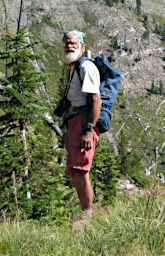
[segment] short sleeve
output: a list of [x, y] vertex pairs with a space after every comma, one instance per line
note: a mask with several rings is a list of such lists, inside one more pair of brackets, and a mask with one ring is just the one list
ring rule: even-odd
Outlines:
[[85, 60], [80, 69], [80, 75], [83, 79], [82, 89], [80, 90], [84, 93], [87, 93], [100, 94], [100, 89], [99, 91], [100, 83], [100, 76], [99, 72], [97, 68], [93, 62], [89, 60]]

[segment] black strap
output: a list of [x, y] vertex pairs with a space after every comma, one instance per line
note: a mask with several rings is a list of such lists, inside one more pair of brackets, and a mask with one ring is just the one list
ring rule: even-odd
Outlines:
[[65, 89], [64, 96], [67, 96], [68, 92], [70, 88], [70, 85], [73, 78], [74, 74], [76, 68], [74, 67], [73, 71], [70, 77], [71, 70], [72, 69], [70, 69], [68, 77], [68, 81], [67, 85]]
[[82, 86], [83, 81], [81, 77], [80, 72], [79, 62], [78, 61], [75, 65], [75, 69], [78, 75], [79, 80]]

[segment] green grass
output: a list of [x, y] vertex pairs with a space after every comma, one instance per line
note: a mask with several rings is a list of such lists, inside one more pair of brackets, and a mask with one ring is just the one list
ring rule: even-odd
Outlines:
[[57, 226], [41, 226], [32, 222], [14, 222], [12, 223], [4, 221], [1, 225], [0, 238], [0, 255], [10, 256], [53, 256], [57, 255], [78, 256], [88, 256], [86, 255], [102, 256], [163, 256], [165, 247], [165, 224], [163, 221], [164, 215], [163, 210], [163, 195], [156, 193], [154, 188], [151, 197], [147, 196], [143, 196], [127, 201], [123, 202], [123, 200], [118, 201], [115, 207], [103, 208], [95, 212], [95, 216], [80, 230], [74, 230], [69, 226], [55, 227]]
[[158, 24], [165, 24], [165, 17], [160, 16], [154, 13], [151, 14], [151, 15], [154, 20], [158, 22], [160, 23]]
[[95, 25], [95, 18], [91, 15], [93, 14], [91, 14], [87, 11], [85, 11], [84, 14], [84, 18], [85, 22], [91, 25]]
[[57, 26], [57, 24], [52, 22], [52, 21], [49, 15], [44, 15], [42, 21], [44, 23], [48, 26], [54, 28], [58, 27]]

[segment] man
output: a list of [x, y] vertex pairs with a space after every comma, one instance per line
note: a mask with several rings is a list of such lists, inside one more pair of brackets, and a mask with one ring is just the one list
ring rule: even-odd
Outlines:
[[[76, 188], [82, 210], [87, 211], [92, 208], [93, 198], [93, 192], [90, 180], [89, 173], [92, 163], [96, 142], [98, 139], [98, 129], [96, 125], [100, 112], [102, 101], [100, 97], [99, 84], [100, 86], [100, 77], [99, 72], [95, 65], [89, 60], [84, 61], [80, 69], [80, 74], [77, 70], [76, 63], [82, 56], [85, 50], [85, 46], [83, 39], [85, 35], [81, 32], [74, 30], [64, 34], [63, 40], [64, 46], [64, 61], [69, 64], [71, 69], [70, 76], [70, 83], [67, 98], [71, 103], [69, 111], [67, 144], [66, 147], [68, 155], [67, 156], [67, 163], [66, 174], [70, 174], [73, 182]], [[93, 102], [89, 105], [88, 101]]]

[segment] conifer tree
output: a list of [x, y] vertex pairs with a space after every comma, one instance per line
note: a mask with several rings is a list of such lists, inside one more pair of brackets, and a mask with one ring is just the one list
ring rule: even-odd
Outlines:
[[165, 24], [163, 24], [162, 33], [162, 41], [165, 42]]
[[[16, 177], [16, 180], [26, 176], [26, 169], [30, 163], [28, 156], [28, 152], [25, 143], [24, 137], [22, 133], [27, 127], [33, 125], [36, 121], [37, 116], [41, 115], [41, 101], [36, 93], [37, 88], [41, 87], [41, 82], [46, 79], [34, 68], [33, 62], [38, 56], [33, 54], [32, 51], [33, 44], [29, 44], [26, 38], [26, 28], [22, 27], [16, 34], [9, 33], [3, 36], [4, 42], [7, 42], [7, 49], [0, 49], [0, 59], [8, 60], [6, 62], [8, 72], [4, 76], [0, 77], [0, 89], [1, 93], [0, 104], [0, 108], [3, 114], [0, 117], [0, 150], [1, 188], [3, 187], [10, 190], [9, 196], [13, 193], [11, 187], [14, 186], [12, 177]], [[9, 203], [10, 199], [5, 201], [5, 203]], [[16, 196], [16, 188], [15, 190], [15, 198]]]
[[128, 142], [124, 133], [122, 129], [120, 135], [120, 140], [118, 145], [119, 157], [120, 169], [121, 173], [127, 173], [128, 169], [128, 157], [127, 146]]
[[[64, 149], [53, 150], [52, 135], [48, 126], [43, 116], [48, 110], [41, 98], [37, 92], [47, 78], [35, 69], [34, 61], [40, 57], [32, 52], [35, 43], [29, 43], [29, 40], [26, 40], [26, 28], [22, 27], [16, 34], [7, 34], [3, 36], [4, 42], [8, 41], [8, 49], [0, 49], [0, 58], [5, 66], [4, 60], [8, 59], [7, 65], [8, 71], [8, 76], [4, 75], [0, 77], [0, 109], [2, 114], [0, 116], [0, 168], [1, 172], [0, 179], [0, 213], [4, 212], [12, 217], [16, 214], [22, 217], [42, 218], [46, 221], [50, 222], [61, 223], [67, 219], [66, 215], [71, 209], [69, 204], [69, 200], [73, 193], [69, 187], [65, 186], [66, 178], [62, 175], [64, 166], [59, 166], [56, 162], [59, 153], [65, 154]], [[64, 207], [66, 197], [69, 208]], [[27, 198], [27, 192], [31, 193], [32, 197]], [[27, 167], [29, 174], [27, 177]]]
[[160, 95], [163, 95], [164, 93], [163, 88], [163, 84], [162, 80], [160, 80], [159, 85], [159, 91]]
[[103, 196], [104, 202], [112, 202], [115, 196], [116, 196], [117, 186], [117, 182], [119, 178], [120, 174], [119, 173], [118, 164], [116, 158], [110, 145], [106, 143], [102, 136], [101, 138], [100, 136], [99, 142], [97, 143], [91, 171], [92, 182], [97, 185], [96, 186], [96, 197], [97, 199], [100, 195]]
[[136, 0], [136, 2], [137, 14], [140, 15], [141, 13], [141, 0]]

